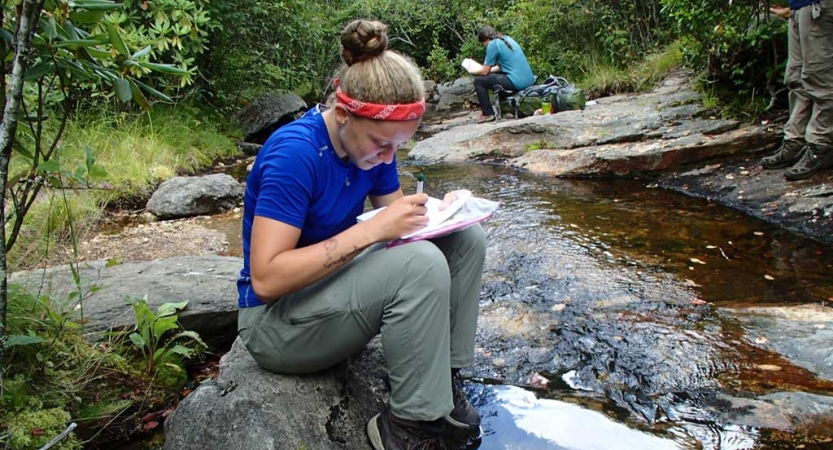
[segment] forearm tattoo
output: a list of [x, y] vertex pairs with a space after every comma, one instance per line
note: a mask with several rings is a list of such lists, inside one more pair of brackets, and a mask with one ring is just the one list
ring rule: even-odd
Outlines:
[[335, 253], [338, 247], [338, 243], [336, 238], [329, 238], [324, 244], [327, 260], [322, 267], [326, 268], [330, 268], [334, 266], [340, 265], [348, 261], [357, 255], [361, 251], [358, 247], [354, 246], [352, 251], [343, 255], [335, 260]]

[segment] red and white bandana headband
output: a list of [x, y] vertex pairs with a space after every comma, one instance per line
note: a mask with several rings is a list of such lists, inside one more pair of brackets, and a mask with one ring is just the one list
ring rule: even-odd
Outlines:
[[425, 99], [420, 99], [418, 102], [406, 104], [394, 104], [390, 105], [361, 102], [353, 99], [343, 92], [337, 81], [336, 83], [336, 97], [339, 103], [343, 105], [350, 112], [359, 116], [375, 120], [396, 121], [406, 121], [420, 118], [424, 114], [426, 107]]

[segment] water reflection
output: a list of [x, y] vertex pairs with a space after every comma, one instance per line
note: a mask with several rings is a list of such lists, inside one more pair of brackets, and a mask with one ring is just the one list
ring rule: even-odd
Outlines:
[[[482, 395], [487, 401], [481, 401], [477, 406], [483, 418], [483, 441], [480, 449], [492, 449], [521, 450], [530, 449], [613, 450], [617, 449], [668, 450], [693, 449], [700, 448], [696, 438], [685, 432], [664, 433], [668, 436], [659, 436], [629, 427], [612, 419], [605, 414], [572, 403], [537, 397], [534, 393], [515, 386], [486, 386], [487, 393]], [[744, 447], [720, 447], [740, 449]]]

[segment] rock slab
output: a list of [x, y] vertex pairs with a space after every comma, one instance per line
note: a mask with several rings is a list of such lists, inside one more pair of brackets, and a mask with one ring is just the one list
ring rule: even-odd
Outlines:
[[202, 385], [186, 397], [165, 423], [166, 440], [164, 450], [200, 450], [208, 448], [231, 450], [266, 450], [289, 449], [326, 450], [367, 448], [365, 429], [367, 420], [381, 410], [386, 393], [382, 379], [381, 350], [377, 340], [372, 343], [359, 355], [347, 362], [329, 370], [312, 375], [296, 376], [279, 375], [260, 369], [238, 338], [230, 352], [221, 358], [219, 378], [213, 382]]
[[409, 153], [409, 157], [428, 163], [489, 159], [501, 159], [508, 165], [547, 175], [563, 177], [626, 177], [667, 170], [702, 161], [741, 153], [758, 152], [775, 142], [775, 138], [764, 127], [754, 126], [741, 128], [737, 121], [708, 117], [699, 94], [690, 90], [683, 78], [672, 78], [652, 93], [610, 97], [599, 100], [585, 109], [482, 124], [469, 123], [448, 129], [421, 141]]
[[[154, 312], [162, 303], [189, 301], [187, 308], [179, 313], [180, 321], [184, 328], [196, 331], [206, 340], [236, 336], [237, 308], [236, 280], [242, 267], [242, 258], [209, 255], [166, 258], [152, 261], [135, 261], [108, 266], [107, 261], [98, 261], [80, 264], [79, 270], [84, 294], [83, 307], [84, 317], [89, 320], [86, 326], [90, 331], [101, 331], [116, 328], [130, 327], [135, 323], [133, 310], [127, 301], [144, 297]], [[66, 299], [70, 291], [76, 290], [70, 270], [67, 265], [43, 270], [33, 270], [14, 273], [10, 282], [21, 285], [33, 292], [52, 295], [57, 299]]]

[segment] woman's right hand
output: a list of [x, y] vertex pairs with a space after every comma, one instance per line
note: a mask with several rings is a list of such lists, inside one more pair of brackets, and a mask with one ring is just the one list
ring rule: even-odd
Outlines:
[[429, 198], [427, 194], [422, 193], [401, 197], [389, 205], [382, 211], [366, 222], [369, 225], [373, 226], [373, 232], [378, 242], [384, 242], [394, 240], [419, 230], [427, 225], [429, 219], [426, 215], [427, 211], [425, 204]]

